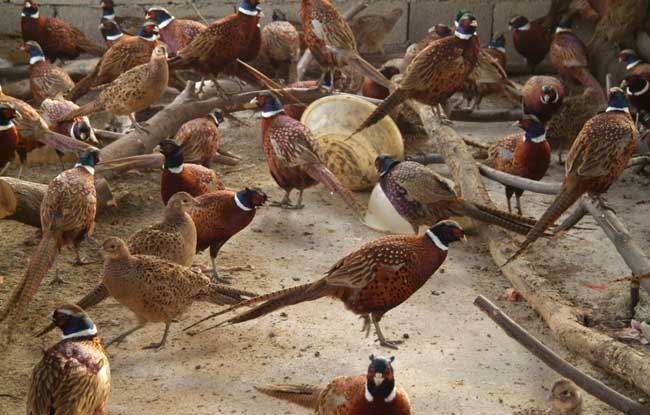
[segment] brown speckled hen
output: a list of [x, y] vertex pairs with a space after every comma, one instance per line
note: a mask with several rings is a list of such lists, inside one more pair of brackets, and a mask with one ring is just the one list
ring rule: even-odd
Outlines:
[[544, 24], [545, 17], [530, 21], [525, 16], [515, 16], [510, 20], [509, 25], [512, 34], [513, 44], [518, 53], [526, 59], [531, 74], [535, 72], [535, 67], [543, 60], [548, 53], [553, 36], [551, 29]]
[[22, 45], [21, 49], [29, 54], [29, 81], [32, 94], [37, 105], [47, 98], [51, 98], [65, 94], [72, 89], [75, 85], [69, 75], [61, 68], [46, 60], [40, 45], [34, 41], [27, 41]]
[[387, 37], [404, 13], [403, 8], [398, 7], [385, 14], [380, 15], [372, 14], [355, 17], [350, 23], [350, 27], [355, 37], [358, 50], [360, 53], [367, 54], [380, 53], [383, 57], [385, 54], [384, 44]]
[[607, 110], [593, 117], [585, 124], [571, 148], [566, 164], [566, 171], [560, 191], [542, 216], [535, 225], [517, 251], [508, 261], [512, 261], [522, 253], [579, 198], [586, 193], [595, 198], [605, 193], [618, 178], [625, 168], [637, 144], [638, 138], [638, 132], [629, 113], [628, 103], [623, 92], [620, 88], [611, 88]]
[[459, 24], [453, 36], [446, 37], [432, 42], [416, 56], [407, 68], [400, 84], [375, 110], [356, 130], [355, 134], [377, 123], [393, 109], [407, 99], [413, 99], [426, 105], [436, 106], [446, 100], [462, 86], [477, 63], [480, 46], [476, 31], [477, 23], [475, 17], [470, 14], [465, 14], [459, 20]]
[[177, 19], [168, 11], [161, 7], [150, 7], [147, 11], [146, 15], [147, 19], [154, 21], [157, 25], [159, 30], [161, 40], [168, 46], [169, 50], [170, 56], [174, 56], [179, 50], [187, 46], [199, 32], [203, 31], [207, 27], [203, 24], [189, 19]]
[[200, 164], [206, 167], [210, 167], [212, 160], [219, 151], [221, 136], [218, 125], [224, 121], [222, 114], [218, 111], [214, 111], [207, 116], [188, 121], [181, 126], [174, 137], [175, 142], [179, 145], [183, 157], [183, 161], [189, 163]]
[[324, 388], [308, 385], [272, 385], [265, 387], [255, 387], [258, 391], [275, 398], [282, 399], [312, 410], [319, 415], [411, 415], [411, 405], [408, 395], [404, 389], [396, 382], [392, 365], [394, 358], [389, 359], [377, 356], [371, 355], [367, 375], [351, 376], [343, 376], [335, 378]]
[[[239, 304], [231, 309], [257, 305], [249, 310], [218, 324], [214, 327], [240, 323], [261, 317], [284, 307], [325, 297], [337, 298], [342, 301], [347, 309], [362, 317], [364, 321], [364, 331], [368, 334], [373, 324], [381, 345], [396, 349], [397, 341], [387, 341], [380, 328], [379, 323], [385, 313], [398, 306], [410, 298], [417, 290], [423, 286], [445, 261], [450, 243], [464, 239], [464, 232], [454, 221], [443, 221], [430, 228], [425, 234], [420, 236], [406, 235], [393, 235], [377, 239], [366, 243], [337, 262], [322, 278], [310, 283], [259, 296]], [[208, 320], [211, 316], [200, 321]]]
[[84, 34], [81, 30], [58, 18], [41, 16], [36, 1], [25, 0], [21, 15], [21, 29], [23, 40], [26, 41], [32, 40], [38, 42], [42, 48], [46, 57], [51, 61], [58, 59], [65, 60], [75, 59], [82, 53], [89, 53], [96, 56], [102, 56], [106, 49]]
[[261, 35], [261, 48], [260, 52], [261, 58], [269, 64], [275, 77], [282, 77], [290, 83], [296, 81], [297, 77], [297, 64], [300, 57], [300, 39], [298, 31], [290, 22], [286, 21], [286, 16], [277, 10], [273, 10], [273, 21], [262, 28]]
[[522, 89], [522, 105], [524, 114], [533, 115], [539, 120], [543, 122], [548, 122], [556, 111], [559, 109], [564, 101], [565, 95], [564, 85], [559, 79], [549, 76], [532, 76], [527, 80]]
[[[92, 72], [80, 80], [71, 91], [69, 96], [71, 100], [76, 100], [89, 92], [91, 88], [112, 82], [125, 72], [139, 65], [146, 64], [151, 58], [153, 50], [160, 44], [159, 39], [158, 30], [154, 21], [147, 21], [143, 25], [138, 36], [124, 35], [120, 36], [110, 47], [96, 65]], [[101, 25], [112, 31], [114, 27], [115, 23], [111, 21], [105, 21]]]

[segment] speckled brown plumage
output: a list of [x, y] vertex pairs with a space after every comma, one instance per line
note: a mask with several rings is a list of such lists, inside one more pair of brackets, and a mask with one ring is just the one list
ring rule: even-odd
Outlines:
[[396, 382], [392, 365], [393, 358], [389, 359], [370, 355], [371, 362], [366, 375], [336, 377], [324, 388], [308, 385], [272, 385], [265, 387], [255, 387], [258, 391], [272, 397], [289, 401], [312, 410], [319, 415], [411, 415], [411, 405], [408, 395], [401, 385]]
[[279, 20], [274, 10], [274, 21], [264, 26], [261, 32], [261, 40], [260, 59], [267, 62], [276, 77], [282, 77], [290, 83], [297, 79], [296, 68], [300, 55], [300, 39], [299, 34], [295, 27], [287, 21]]
[[383, 15], [372, 14], [355, 17], [350, 23], [350, 27], [355, 37], [357, 47], [360, 53], [368, 54], [379, 53], [383, 56], [385, 53], [384, 44], [387, 37], [404, 13], [404, 8], [398, 7]]
[[196, 228], [192, 218], [187, 214], [187, 209], [199, 203], [186, 192], [178, 192], [171, 197], [166, 206], [162, 222], [143, 228], [132, 235], [127, 241], [129, 250], [133, 255], [146, 255], [155, 256], [185, 266], [191, 266], [196, 252], [197, 236]]
[[51, 61], [58, 59], [68, 60], [77, 58], [79, 54], [84, 52], [92, 54], [96, 56], [102, 56], [106, 49], [84, 34], [81, 30], [58, 18], [41, 16], [36, 1], [26, 0], [23, 9], [21, 17], [21, 26], [22, 36], [24, 41], [32, 40], [38, 42], [42, 48], [46, 57]]
[[561, 106], [564, 100], [565, 94], [564, 84], [557, 78], [549, 76], [531, 76], [525, 83], [522, 89], [522, 106], [524, 114], [535, 115], [541, 122], [548, 122], [555, 113]]
[[445, 37], [452, 36], [454, 32], [451, 28], [445, 24], [440, 23], [428, 29], [428, 34], [426, 35], [415, 44], [410, 45], [405, 54], [404, 58], [410, 62], [416, 55], [429, 45], [433, 41], [441, 39]]
[[102, 415], [108, 413], [107, 406], [109, 393], [111, 388], [111, 374], [110, 365], [94, 324], [82, 309], [72, 304], [57, 308], [52, 315], [54, 322], [63, 332], [64, 338], [56, 344], [43, 351], [43, 356], [33, 370], [27, 395], [27, 415], [42, 415], [46, 414], [67, 415], [79, 415], [83, 414]]
[[[128, 308], [137, 316], [139, 323], [135, 329], [139, 329], [149, 322], [165, 322], [165, 332], [160, 342], [152, 344], [145, 348], [157, 348], [164, 345], [172, 320], [181, 316], [196, 301], [202, 301], [220, 305], [235, 304], [255, 294], [215, 284], [203, 274], [186, 267], [153, 256], [139, 255], [132, 255], [124, 242], [118, 238], [109, 238], [102, 244], [105, 257], [103, 276], [103, 283], [112, 297]], [[121, 341], [135, 330], [129, 330], [108, 344]]]
[[[147, 22], [142, 26], [139, 36], [124, 35], [117, 40], [107, 51], [96, 65], [93, 71], [80, 80], [70, 94], [70, 99], [76, 100], [90, 91], [93, 87], [106, 84], [111, 82], [127, 71], [139, 65], [147, 64], [150, 61], [153, 51], [160, 43], [158, 40], [158, 30], [153, 22]], [[116, 24], [111, 21], [104, 21], [101, 26], [108, 26]]]
[[107, 111], [115, 115], [130, 115], [135, 112], [143, 110], [159, 100], [165, 92], [168, 81], [169, 71], [168, 73], [166, 46], [158, 45], [153, 51], [149, 62], [135, 67], [122, 74], [109, 84], [104, 87], [96, 99], [78, 109], [66, 115], [65, 119], [71, 119], [78, 116], [89, 115], [102, 111]]
[[241, 303], [234, 308], [256, 305], [255, 307], [217, 325], [220, 326], [245, 322], [265, 315], [284, 307], [325, 297], [337, 298], [342, 301], [347, 309], [363, 317], [365, 322], [364, 328], [368, 333], [373, 323], [381, 344], [396, 349], [395, 343], [386, 340], [379, 326], [379, 322], [385, 313], [404, 302], [421, 287], [425, 284], [446, 259], [448, 244], [464, 237], [464, 231], [454, 222], [445, 221], [433, 226], [427, 234], [420, 236], [394, 235], [377, 239], [366, 243], [337, 262], [326, 274], [323, 278], [307, 284], [260, 296]]
[[205, 29], [205, 25], [196, 21], [188, 19], [177, 19], [165, 9], [161, 7], [150, 7], [147, 11], [146, 17], [151, 20], [156, 22], [158, 26], [161, 40], [168, 46], [170, 56], [174, 56], [178, 50], [182, 49], [188, 45], [196, 35]]
[[583, 415], [583, 401], [582, 394], [578, 388], [571, 380], [566, 379], [562, 379], [555, 382], [552, 386], [550, 394], [551, 407], [547, 409], [531, 408], [514, 412], [514, 415]]
[[47, 61], [39, 44], [34, 41], [28, 41], [20, 48], [30, 55], [29, 76], [30, 89], [37, 105], [47, 98], [52, 98], [66, 93], [74, 87], [75, 85], [69, 75], [61, 68]]
[[517, 252], [509, 260], [513, 260], [529, 246], [573, 204], [581, 196], [586, 193], [596, 198], [606, 192], [624, 170], [637, 144], [638, 138], [638, 132], [632, 119], [629, 114], [628, 103], [622, 90], [618, 88], [611, 88], [607, 111], [599, 114], [590, 119], [583, 127], [570, 150], [566, 164], [566, 172], [560, 191], [551, 204], [529, 233]]
[[60, 120], [71, 111], [78, 109], [80, 107], [71, 101], [60, 98], [58, 99], [45, 99], [41, 104], [41, 110], [43, 118], [48, 124], [50, 129], [60, 134], [98, 146], [99, 143], [96, 137], [88, 116], [76, 117], [72, 120], [64, 121]]
[[599, 12], [600, 18], [594, 30], [594, 33], [588, 44], [589, 50], [596, 50], [604, 46], [621, 42], [625, 37], [641, 28], [647, 22], [648, 2], [644, 0], [607, 0], [601, 3]]
[[219, 130], [219, 122], [215, 113], [207, 116], [188, 121], [181, 126], [174, 137], [175, 141], [179, 144], [183, 157], [183, 162], [199, 164], [209, 167], [214, 156], [218, 153], [221, 137]]

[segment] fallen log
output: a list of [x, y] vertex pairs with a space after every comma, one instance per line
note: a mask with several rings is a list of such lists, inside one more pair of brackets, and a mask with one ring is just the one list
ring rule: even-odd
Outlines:
[[510, 336], [547, 365], [564, 377], [570, 379], [578, 386], [590, 394], [623, 413], [633, 415], [650, 415], [650, 408], [645, 407], [623, 395], [594, 378], [584, 373], [555, 353], [549, 348], [531, 335], [495, 305], [483, 296], [478, 296], [473, 303]]
[[521, 119], [523, 115], [522, 111], [518, 109], [514, 110], [476, 110], [454, 109], [449, 114], [449, 119], [456, 121], [479, 122], [497, 122], [516, 121]]
[[[30, 182], [10, 177], [0, 177], [0, 219], [5, 219], [14, 220], [32, 226], [41, 228], [40, 215], [40, 205], [48, 186], [45, 184]], [[102, 178], [96, 178], [97, 202], [97, 213], [99, 214], [116, 204], [107, 181]]]
[[[100, 58], [91, 58], [89, 59], [78, 59], [68, 62], [62, 67], [69, 76], [75, 81], [77, 81], [91, 72], [92, 72]], [[24, 79], [29, 77], [29, 65], [20, 65], [3, 68], [0, 68], [0, 78], [13, 80], [18, 79]]]
[[[524, 258], [500, 268], [503, 273], [517, 291], [526, 299], [529, 304], [546, 322], [553, 336], [568, 349], [608, 372], [634, 385], [650, 395], [650, 379], [647, 375], [650, 370], [650, 360], [647, 355], [606, 335], [586, 326], [586, 314], [578, 308], [568, 306], [569, 302], [560, 295]], [[440, 125], [429, 107], [419, 106], [419, 113], [428, 135], [437, 143], [438, 151], [444, 159], [463, 197], [468, 200], [490, 206], [494, 206], [484, 186], [477, 166], [461, 136], [448, 126]], [[504, 264], [517, 247], [506, 232], [496, 227], [478, 223], [477, 228], [488, 244], [491, 255], [497, 264]]]
[[561, 185], [560, 183], [553, 183], [536, 181], [517, 176], [511, 175], [492, 168], [480, 163], [478, 167], [481, 175], [498, 182], [502, 184], [537, 193], [554, 195], [558, 193]]

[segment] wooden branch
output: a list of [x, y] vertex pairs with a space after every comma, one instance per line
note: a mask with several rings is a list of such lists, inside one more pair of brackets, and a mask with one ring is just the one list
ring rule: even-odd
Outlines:
[[[93, 71], [100, 58], [92, 58], [90, 59], [78, 59], [68, 62], [62, 67], [75, 82]], [[0, 78], [13, 80], [20, 79], [24, 79], [29, 77], [29, 65], [20, 65], [16, 66], [12, 66], [3, 68], [0, 68]]]
[[124, 134], [119, 133], [111, 131], [100, 129], [94, 129], [95, 134], [98, 139], [104, 141], [108, 141], [112, 142], [116, 141], [124, 136]]
[[424, 155], [420, 155], [406, 156], [405, 159], [407, 161], [412, 161], [423, 164], [427, 165], [428, 164], [436, 164], [445, 163], [444, 159], [441, 155], [437, 154], [428, 154]]
[[578, 205], [573, 211], [560, 225], [555, 228], [555, 233], [563, 232], [567, 231], [573, 227], [588, 213], [582, 204], [578, 204]]
[[492, 168], [483, 164], [479, 164], [479, 170], [482, 175], [490, 179], [509, 186], [537, 193], [554, 195], [558, 193], [561, 186], [561, 183], [553, 183], [536, 181], [508, 174]]
[[[506, 71], [509, 77], [518, 76], [531, 76], [530, 69], [526, 63], [509, 63], [507, 66]], [[557, 73], [550, 63], [545, 61], [543, 62], [535, 68], [535, 75], [547, 75], [556, 76]]]
[[576, 367], [563, 359], [531, 335], [495, 305], [481, 295], [474, 300], [474, 304], [490, 318], [511, 337], [551, 368], [564, 377], [571, 380], [588, 393], [614, 408], [626, 414], [635, 415], [650, 415], [650, 408], [645, 407], [623, 395], [594, 378], [582, 372]]
[[[516, 261], [500, 268], [503, 273], [513, 286], [539, 315], [546, 321], [552, 334], [562, 345], [612, 374], [634, 385], [645, 392], [650, 394], [650, 361], [648, 355], [595, 330], [586, 327], [584, 313], [576, 308], [566, 305], [568, 303], [548, 281], [539, 275], [527, 261]], [[494, 206], [486, 190], [476, 164], [462, 138], [451, 128], [440, 125], [429, 107], [421, 106], [419, 110], [425, 129], [433, 141], [437, 143], [438, 151], [445, 160], [456, 183], [465, 199], [490, 206]], [[477, 223], [477, 230], [487, 241], [492, 257], [497, 264], [504, 264], [516, 248], [508, 233], [498, 227]]]
[[[311, 49], [306, 49], [297, 64], [297, 81], [303, 80], [304, 76], [314, 57], [310, 50]], [[349, 22], [357, 15], [368, 7], [368, 4], [365, 0], [360, 2], [345, 12], [343, 13], [343, 17]]]
[[523, 115], [522, 111], [518, 109], [514, 110], [475, 110], [453, 109], [449, 115], [449, 119], [456, 121], [479, 122], [497, 122], [516, 121], [521, 119]]
[[[8, 219], [17, 221], [32, 226], [41, 228], [40, 215], [40, 208], [41, 202], [47, 190], [48, 186], [44, 184], [30, 182], [10, 177], [0, 177], [0, 219]], [[95, 184], [97, 192], [97, 213], [103, 212], [116, 204], [109, 186], [106, 180], [102, 178], [97, 178]]]

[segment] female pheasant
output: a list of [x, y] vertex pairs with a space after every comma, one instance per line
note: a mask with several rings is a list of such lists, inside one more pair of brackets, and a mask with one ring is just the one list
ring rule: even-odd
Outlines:
[[522, 89], [522, 100], [523, 114], [532, 115], [542, 122], [548, 122], [556, 111], [560, 108], [564, 100], [565, 95], [565, 91], [563, 83], [555, 77], [547, 76], [532, 76], [527, 80]]
[[66, 93], [72, 89], [75, 85], [69, 75], [61, 68], [47, 61], [39, 44], [34, 41], [27, 41], [22, 45], [21, 49], [29, 54], [29, 74], [30, 88], [37, 105], [47, 98], [52, 98]]
[[521, 234], [527, 234], [534, 222], [530, 223], [527, 219], [513, 215], [485, 206], [464, 200], [458, 196], [454, 190], [454, 184], [421, 164], [410, 161], [400, 162], [388, 156], [382, 155], [376, 158], [375, 164], [380, 176], [379, 182], [382, 190], [392, 205], [400, 215], [410, 223], [415, 233], [418, 233], [420, 226], [429, 226], [452, 216], [467, 216], [488, 223], [494, 224]]
[[266, 387], [256, 387], [257, 390], [272, 397], [289, 401], [312, 410], [319, 415], [411, 415], [411, 405], [408, 395], [401, 385], [396, 382], [392, 365], [395, 357], [387, 358], [370, 355], [370, 363], [366, 375], [337, 377], [324, 388], [308, 385], [273, 385]]
[[623, 92], [620, 88], [611, 88], [607, 110], [591, 118], [583, 127], [570, 150], [566, 164], [566, 172], [560, 191], [544, 214], [537, 222], [517, 251], [508, 261], [512, 261], [522, 253], [579, 198], [586, 193], [595, 198], [605, 193], [624, 170], [637, 144], [638, 138], [638, 132], [629, 113], [628, 103]]
[[69, 120], [79, 116], [90, 115], [102, 111], [107, 111], [115, 115], [130, 115], [132, 126], [138, 129], [144, 128], [136, 122], [134, 113], [145, 109], [159, 100], [165, 92], [169, 77], [166, 46], [158, 44], [153, 51], [149, 62], [135, 67], [123, 73], [109, 84], [104, 87], [96, 99], [78, 109], [67, 114], [62, 120]]
[[52, 17], [41, 16], [39, 11], [37, 2], [33, 0], [25, 0], [21, 15], [21, 25], [22, 37], [24, 41], [36, 41], [42, 48], [47, 59], [53, 62], [57, 59], [64, 60], [76, 59], [82, 53], [88, 53], [97, 56], [102, 56], [106, 49], [88, 37], [79, 29], [62, 20]]
[[378, 70], [359, 55], [354, 35], [349, 25], [333, 4], [328, 0], [301, 0], [300, 16], [305, 35], [305, 41], [318, 63], [329, 71], [331, 84], [334, 84], [334, 69], [349, 65], [362, 75], [372, 79], [385, 87], [389, 88], [391, 84]]
[[216, 192], [225, 188], [219, 177], [214, 170], [197, 164], [184, 163], [184, 156], [179, 144], [172, 140], [166, 139], [159, 144], [160, 152], [164, 155], [165, 160], [161, 174], [161, 197], [165, 205], [175, 193], [182, 191], [186, 192], [195, 197], [207, 193]]
[[350, 23], [350, 27], [354, 35], [357, 46], [359, 52], [365, 54], [374, 54], [379, 53], [382, 57], [386, 55], [384, 44], [387, 37], [393, 29], [404, 13], [404, 8], [400, 7], [396, 7], [389, 12], [382, 14], [369, 14], [355, 17]]
[[184, 162], [200, 164], [209, 168], [214, 157], [218, 153], [220, 144], [221, 136], [218, 125], [224, 121], [223, 117], [220, 111], [214, 111], [207, 116], [188, 121], [179, 128], [174, 138], [175, 142], [180, 145], [180, 149]]
[[[159, 39], [158, 29], [154, 21], [148, 21], [143, 24], [138, 36], [123, 35], [114, 40], [111, 46], [97, 64], [91, 73], [82, 78], [72, 90], [70, 94], [70, 99], [76, 100], [89, 92], [91, 88], [112, 82], [125, 72], [139, 65], [143, 65], [150, 61], [154, 49], [160, 44]], [[102, 22], [102, 27], [115, 27], [115, 23], [111, 21]]]
[[287, 17], [275, 10], [273, 12], [273, 21], [262, 28], [261, 37], [261, 44], [260, 55], [262, 59], [270, 65], [273, 71], [271, 73], [278, 77], [282, 77], [290, 83], [295, 82], [297, 78], [297, 64], [300, 57], [300, 37], [298, 31], [291, 23], [286, 20]]
[[52, 312], [53, 325], [58, 326], [63, 334], [62, 340], [43, 352], [43, 356], [38, 364], [33, 369], [27, 396], [27, 415], [56, 414], [85, 414], [102, 415], [108, 413], [107, 406], [111, 385], [111, 373], [109, 360], [102, 346], [96, 326], [84, 310], [74, 305], [63, 305]]
[[626, 64], [626, 69], [628, 73], [642, 75], [646, 76], [650, 75], [650, 64], [643, 62], [634, 50], [630, 49], [623, 49], [619, 54], [618, 58], [620, 62]]
[[545, 17], [530, 21], [525, 16], [515, 16], [510, 20], [509, 25], [512, 34], [513, 44], [518, 53], [525, 58], [531, 74], [533, 74], [537, 65], [543, 60], [549, 51], [553, 36], [551, 30], [545, 23]]
[[247, 187], [237, 192], [229, 190], [222, 190], [201, 195], [196, 198], [198, 205], [189, 208], [188, 213], [196, 225], [197, 231], [197, 252], [201, 252], [209, 247], [212, 264], [212, 273], [215, 281], [226, 280], [219, 277], [216, 262], [217, 257], [222, 246], [232, 237], [248, 226], [255, 217], [256, 209], [264, 204], [267, 199], [266, 194], [259, 189]]
[[[524, 118], [518, 122], [518, 126], [524, 130], [524, 134], [512, 134], [498, 141], [488, 149], [488, 158], [486, 164], [498, 170], [517, 176], [538, 181], [544, 177], [550, 165], [551, 155], [551, 148], [546, 138], [546, 132], [543, 124], [533, 118]], [[505, 187], [508, 209], [512, 213], [511, 202], [511, 196], [515, 195], [518, 214], [522, 216], [520, 198], [524, 191], [506, 185]]]
[[353, 135], [375, 124], [385, 117], [391, 110], [407, 99], [413, 99], [423, 104], [436, 107], [447, 99], [461, 87], [477, 63], [480, 46], [476, 31], [477, 23], [475, 17], [470, 14], [465, 14], [459, 20], [459, 24], [455, 31], [453, 36], [443, 38], [432, 42], [418, 54], [408, 66], [399, 85], [356, 130]]
[[590, 72], [588, 58], [588, 50], [584, 44], [571, 30], [571, 19], [565, 18], [560, 21], [550, 47], [549, 53], [551, 62], [555, 69], [563, 76], [578, 82], [586, 88], [589, 87], [600, 91], [605, 98], [605, 93], [600, 85]]
[[[464, 233], [461, 227], [453, 221], [442, 221], [433, 226], [423, 236], [405, 235], [392, 235], [368, 242], [336, 263], [323, 278], [311, 283], [259, 296], [230, 308], [226, 312], [245, 306], [259, 305], [211, 328], [240, 323], [260, 317], [287, 306], [326, 297], [338, 298], [345, 304], [346, 308], [364, 319], [364, 330], [368, 336], [372, 324], [375, 328], [381, 345], [396, 349], [397, 342], [387, 341], [380, 328], [379, 323], [384, 314], [404, 302], [429, 280], [434, 273], [445, 261], [450, 243], [464, 239]], [[214, 314], [190, 326], [191, 327], [214, 316]]]
[[79, 252], [79, 245], [94, 230], [96, 207], [96, 192], [94, 182], [94, 167], [98, 160], [99, 151], [95, 149], [82, 154], [74, 167], [61, 173], [52, 180], [42, 201], [40, 209], [42, 238], [36, 250], [30, 259], [29, 263], [22, 280], [16, 288], [0, 314], [0, 322], [12, 315], [19, 315], [29, 303], [36, 293], [44, 276], [55, 261], [57, 254], [63, 246], [72, 245], [76, 254], [76, 264], [84, 264]]
[[170, 56], [174, 56], [178, 50], [182, 49], [190, 43], [196, 35], [206, 28], [204, 24], [188, 19], [176, 19], [167, 9], [160, 7], [150, 7], [146, 13], [146, 18], [155, 22], [158, 27], [161, 40], [169, 47]]
[[[354, 195], [338, 181], [336, 177], [323, 163], [320, 158], [318, 146], [309, 129], [302, 123], [284, 114], [284, 110], [280, 101], [271, 94], [260, 95], [251, 102], [252, 107], [262, 108], [262, 142], [268, 166], [272, 176], [276, 182], [285, 192], [285, 196], [279, 204], [280, 207], [291, 209], [301, 209], [303, 190], [320, 182], [325, 185], [330, 192], [337, 193], [356, 214], [360, 214], [362, 210]], [[290, 194], [293, 189], [299, 189], [298, 201], [295, 205], [291, 203]]]
[[3, 175], [10, 162], [15, 158], [15, 152], [20, 139], [18, 131], [13, 121], [14, 118], [20, 118], [21, 114], [10, 104], [0, 103], [0, 176]]

